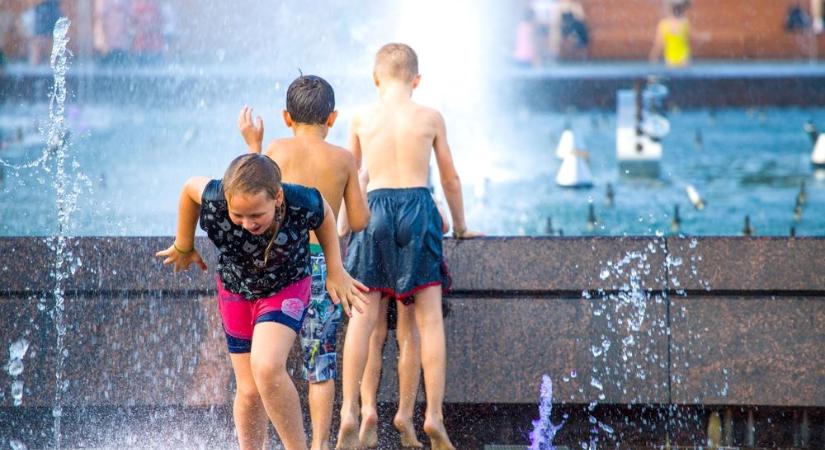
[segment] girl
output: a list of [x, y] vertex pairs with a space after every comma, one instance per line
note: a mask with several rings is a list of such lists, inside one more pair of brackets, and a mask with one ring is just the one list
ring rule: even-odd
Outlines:
[[218, 302], [237, 385], [233, 413], [241, 449], [261, 449], [265, 441], [266, 429], [257, 425], [264, 414], [271, 420], [286, 449], [306, 449], [306, 439], [297, 391], [286, 371], [286, 359], [303, 320], [310, 296], [311, 275], [309, 243], [309, 231], [314, 230], [324, 252], [328, 268], [326, 287], [334, 303], [341, 303], [347, 315], [351, 315], [350, 305], [359, 311], [366, 302], [364, 285], [350, 277], [342, 265], [334, 218], [330, 207], [316, 189], [281, 183], [280, 169], [272, 159], [259, 154], [247, 154], [232, 160], [222, 180], [209, 180], [204, 177], [191, 178], [185, 184], [180, 198], [177, 236], [171, 247], [156, 254], [166, 265], [173, 264], [175, 272], [185, 270], [193, 263], [206, 270], [206, 265], [194, 247], [195, 226], [198, 221], [218, 250], [217, 282]]
[[670, 7], [670, 14], [659, 21], [653, 45], [649, 55], [649, 60], [656, 63], [662, 55], [667, 66], [675, 68], [687, 66], [691, 60], [691, 39], [690, 24], [685, 14], [690, 2], [684, 0], [674, 0]]

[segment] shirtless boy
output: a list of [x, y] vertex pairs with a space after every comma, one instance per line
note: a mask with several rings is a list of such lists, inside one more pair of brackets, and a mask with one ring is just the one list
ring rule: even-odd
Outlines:
[[426, 390], [426, 407], [424, 429], [434, 450], [453, 449], [443, 422], [443, 401], [445, 386], [446, 350], [441, 298], [442, 292], [442, 221], [427, 187], [427, 180], [431, 151], [434, 151], [440, 174], [440, 180], [452, 217], [453, 235], [459, 239], [480, 236], [468, 230], [465, 222], [461, 186], [446, 138], [446, 126], [439, 111], [413, 103], [411, 96], [420, 81], [416, 54], [408, 45], [388, 43], [377, 52], [374, 70], [374, 81], [379, 93], [378, 101], [357, 114], [352, 121], [349, 146], [359, 166], [363, 163], [369, 176], [367, 187], [371, 219], [366, 229], [352, 236], [346, 260], [347, 269], [370, 289], [369, 302], [362, 313], [354, 313], [349, 323], [344, 348], [343, 379], [343, 400], [337, 448], [359, 448], [359, 388], [367, 359], [369, 339], [379, 317], [382, 295], [399, 301], [398, 307], [412, 310], [420, 337], [421, 356]]

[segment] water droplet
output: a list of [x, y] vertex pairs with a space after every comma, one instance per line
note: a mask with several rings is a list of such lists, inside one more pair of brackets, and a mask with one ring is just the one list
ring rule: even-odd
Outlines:
[[10, 359], [22, 359], [24, 356], [29, 346], [29, 342], [25, 339], [20, 339], [9, 345]]
[[11, 393], [13, 400], [14, 406], [18, 406], [22, 405], [23, 387], [23, 380], [16, 380], [12, 382], [11, 389]]
[[23, 371], [24, 366], [23, 365], [22, 360], [18, 359], [12, 359], [9, 363], [7, 367], [7, 371], [11, 376], [15, 377], [21, 374]]

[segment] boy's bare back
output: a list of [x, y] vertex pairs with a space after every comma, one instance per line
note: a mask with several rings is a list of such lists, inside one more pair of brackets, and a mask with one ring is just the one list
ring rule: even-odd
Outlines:
[[390, 99], [381, 100], [359, 112], [352, 121], [350, 144], [356, 158], [363, 158], [364, 164], [369, 174], [369, 190], [381, 188], [402, 188], [427, 186], [431, 153], [432, 149], [443, 150], [436, 145], [442, 141], [446, 147], [444, 120], [438, 111], [417, 104], [408, 98]]
[[382, 188], [399, 189], [403, 188], [428, 187], [430, 152], [434, 153], [440, 176], [440, 183], [450, 209], [455, 237], [475, 237], [481, 234], [466, 229], [461, 184], [447, 141], [445, 121], [441, 113], [434, 109], [420, 105], [412, 101], [412, 94], [420, 82], [417, 57], [414, 51], [406, 44], [386, 44], [376, 54], [373, 76], [379, 95], [378, 101], [356, 114], [351, 123], [349, 138], [349, 146], [360, 169], [364, 165], [369, 179], [366, 190], [370, 191]]
[[289, 138], [278, 139], [271, 142], [264, 153], [277, 162], [282, 169], [283, 181], [317, 188], [330, 205], [337, 217], [342, 201], [347, 199], [348, 194], [353, 197], [348, 203], [352, 205], [356, 204], [360, 195], [355, 160], [350, 152], [340, 147], [331, 144], [318, 137], [298, 136]]

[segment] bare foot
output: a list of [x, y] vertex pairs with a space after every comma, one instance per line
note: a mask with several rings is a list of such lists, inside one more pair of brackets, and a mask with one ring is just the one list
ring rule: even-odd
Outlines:
[[366, 448], [378, 448], [377, 417], [377, 412], [375, 411], [366, 412], [362, 411], [361, 416], [361, 425], [359, 435], [360, 444]]
[[399, 433], [400, 442], [401, 448], [423, 448], [423, 444], [417, 438], [413, 423], [411, 419], [402, 418], [396, 415], [393, 421], [393, 425]]
[[425, 433], [430, 437], [431, 450], [455, 450], [455, 448], [450, 441], [442, 421], [437, 419], [425, 418], [424, 429]]
[[346, 418], [342, 416], [336, 446], [336, 450], [348, 450], [359, 449], [361, 448], [358, 436], [358, 422], [356, 418], [351, 416]]

